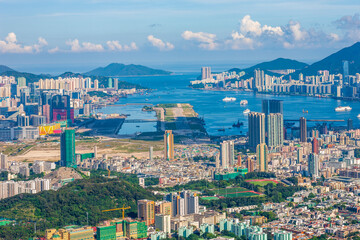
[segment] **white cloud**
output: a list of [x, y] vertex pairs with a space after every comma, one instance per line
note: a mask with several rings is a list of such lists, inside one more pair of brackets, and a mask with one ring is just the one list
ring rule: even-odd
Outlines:
[[199, 47], [204, 48], [202, 49], [212, 50], [216, 49], [218, 47], [218, 43], [214, 42], [216, 41], [216, 35], [214, 34], [202, 32], [200, 32], [184, 31], [181, 36], [186, 40], [193, 40], [199, 42]]
[[75, 40], [69, 40], [65, 43], [71, 47], [71, 51], [74, 52], [99, 52], [104, 51], [104, 47], [100, 44], [96, 44], [89, 42], [83, 42], [80, 44], [78, 39], [73, 39]]
[[59, 47], [54, 47], [56, 48], [49, 49], [48, 52], [51, 53], [56, 53], [60, 51]]
[[174, 49], [174, 45], [169, 42], [165, 42], [158, 38], [156, 38], [152, 35], [149, 35], [147, 38], [148, 40], [152, 45], [153, 46], [157, 48], [162, 51], [165, 51]]
[[47, 46], [48, 44], [48, 43], [44, 38], [40, 37], [38, 39], [38, 43], [34, 45], [35, 52], [37, 52], [37, 53], [41, 51], [43, 47]]
[[130, 45], [124, 45], [123, 47], [124, 51], [129, 51], [138, 50], [138, 48], [135, 42], [131, 42]]
[[138, 50], [138, 48], [135, 42], [133, 42], [129, 45], [122, 45], [118, 42], [120, 41], [107, 41], [107, 43], [106, 43], [109, 49], [109, 50], [114, 51], [129, 51]]
[[122, 45], [118, 42], [120, 41], [107, 41], [107, 45], [110, 50], [115, 51], [122, 51], [123, 49]]
[[289, 27], [291, 31], [293, 37], [295, 41], [300, 41], [304, 40], [308, 37], [308, 33], [305, 31], [301, 29], [301, 26], [299, 22], [295, 22], [291, 21], [289, 24]]
[[281, 28], [282, 27], [274, 27], [266, 25], [262, 26], [261, 26], [260, 22], [252, 20], [249, 14], [243, 17], [243, 18], [240, 22], [240, 29], [241, 33], [245, 35], [250, 34], [250, 35], [259, 36], [263, 34], [264, 33], [272, 34], [281, 36], [284, 34]]
[[36, 53], [41, 51], [43, 47], [48, 45], [47, 41], [43, 38], [41, 36], [38, 40], [38, 43], [37, 43], [33, 45], [23, 45], [19, 43], [18, 43], [16, 34], [12, 32], [6, 36], [5, 40], [0, 40], [0, 52], [5, 53], [31, 53], [36, 52]]
[[229, 46], [230, 48], [234, 50], [253, 49], [254, 47], [254, 40], [250, 38], [246, 37], [241, 33], [237, 32], [234, 31], [231, 35], [231, 39], [225, 41], [225, 44]]

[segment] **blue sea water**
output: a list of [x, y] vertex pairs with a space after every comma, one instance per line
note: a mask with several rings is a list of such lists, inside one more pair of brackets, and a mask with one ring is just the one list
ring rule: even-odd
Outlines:
[[[183, 75], [159, 76], [133, 77], [123, 77], [118, 80], [122, 80], [135, 83], [155, 90], [147, 95], [136, 94], [119, 100], [119, 104], [136, 103], [140, 106], [112, 106], [101, 110], [105, 113], [130, 113], [132, 117], [137, 118], [142, 117], [146, 118], [155, 117], [149, 113], [139, 113], [144, 115], [137, 115], [143, 105], [149, 104], [168, 103], [189, 103], [194, 106], [194, 110], [205, 119], [206, 129], [210, 135], [232, 135], [245, 134], [247, 131], [247, 115], [243, 115], [243, 111], [248, 108], [252, 111], [261, 111], [261, 105], [262, 99], [274, 99], [283, 100], [284, 104], [284, 119], [298, 119], [302, 116], [308, 119], [353, 119], [354, 126], [358, 127], [360, 122], [357, 116], [360, 112], [360, 102], [338, 100], [327, 98], [319, 98], [300, 96], [280, 96], [261, 94], [255, 94], [251, 92], [237, 91], [215, 91], [197, 90], [189, 88], [189, 82], [196, 79], [197, 75], [191, 74], [185, 74]], [[154, 130], [154, 124], [149, 124], [143, 128], [142, 124], [137, 130], [135, 126], [128, 126], [126, 132], [137, 131], [146, 131], [147, 129]], [[353, 111], [347, 112], [335, 112], [334, 109], [339, 106], [351, 106]], [[221, 100], [226, 97], [235, 97], [237, 101], [225, 103]], [[240, 128], [232, 128], [232, 124], [239, 121], [244, 123], [244, 126]], [[245, 99], [249, 102], [247, 106], [240, 106], [240, 101]], [[334, 123], [334, 125], [346, 125], [346, 122], [342, 123]], [[225, 128], [225, 132], [218, 132], [220, 128]], [[302, 112], [307, 109], [308, 114]]]

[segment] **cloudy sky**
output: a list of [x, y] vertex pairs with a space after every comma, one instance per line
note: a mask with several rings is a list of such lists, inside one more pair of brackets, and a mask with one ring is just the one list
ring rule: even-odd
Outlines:
[[201, 0], [0, 0], [0, 63], [24, 71], [41, 72], [84, 71], [114, 62], [142, 64], [174, 71], [192, 71], [203, 65], [209, 65], [219, 70], [225, 70], [230, 67], [240, 67], [279, 57], [286, 57], [310, 63], [320, 59], [337, 50], [360, 41], [360, 5], [359, 0]]

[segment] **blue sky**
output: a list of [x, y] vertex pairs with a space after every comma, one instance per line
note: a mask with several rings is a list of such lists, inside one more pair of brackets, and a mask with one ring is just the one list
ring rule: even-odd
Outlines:
[[297, 1], [289, 0], [169, 0], [31, 0], [0, 0], [0, 63], [24, 71], [57, 73], [67, 70], [81, 72], [113, 62], [142, 64], [177, 71], [192, 71], [203, 65], [210, 65], [219, 70], [225, 70], [229, 67], [240, 67], [279, 57], [285, 57], [308, 62], [314, 62], [343, 47], [351, 45], [360, 40], [360, 20], [359, 15], [360, 3], [356, 0], [301, 0]]

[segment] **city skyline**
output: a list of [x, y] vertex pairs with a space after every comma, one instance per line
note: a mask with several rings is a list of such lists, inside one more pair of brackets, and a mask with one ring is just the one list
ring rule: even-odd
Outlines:
[[[0, 31], [0, 63], [24, 71], [43, 72], [59, 72], [67, 70], [80, 71], [114, 62], [144, 64], [154, 67], [162, 67], [169, 70], [182, 71], [177, 65], [183, 65], [183, 70], [190, 67], [188, 60], [193, 64], [225, 65], [229, 67], [241, 65], [245, 66], [261, 61], [282, 57], [290, 58], [311, 63], [335, 50], [352, 44], [360, 40], [360, 15], [355, 11], [356, 1], [339, 2], [341, 1], [311, 1], [303, 0], [290, 3], [279, 1], [270, 4], [265, 1], [256, 2], [246, 1], [210, 1], [190, 0], [179, 3], [172, 3], [161, 1], [149, 2], [140, 0], [135, 2], [125, 1], [93, 1], [87, 0], [76, 2], [65, 1], [61, 4], [41, 1], [12, 1], [2, 0], [0, 4], [1, 8], [0, 12], [4, 17], [1, 21], [3, 27]], [[281, 11], [281, 15], [273, 13]], [[229, 56], [233, 52], [237, 53]]]

